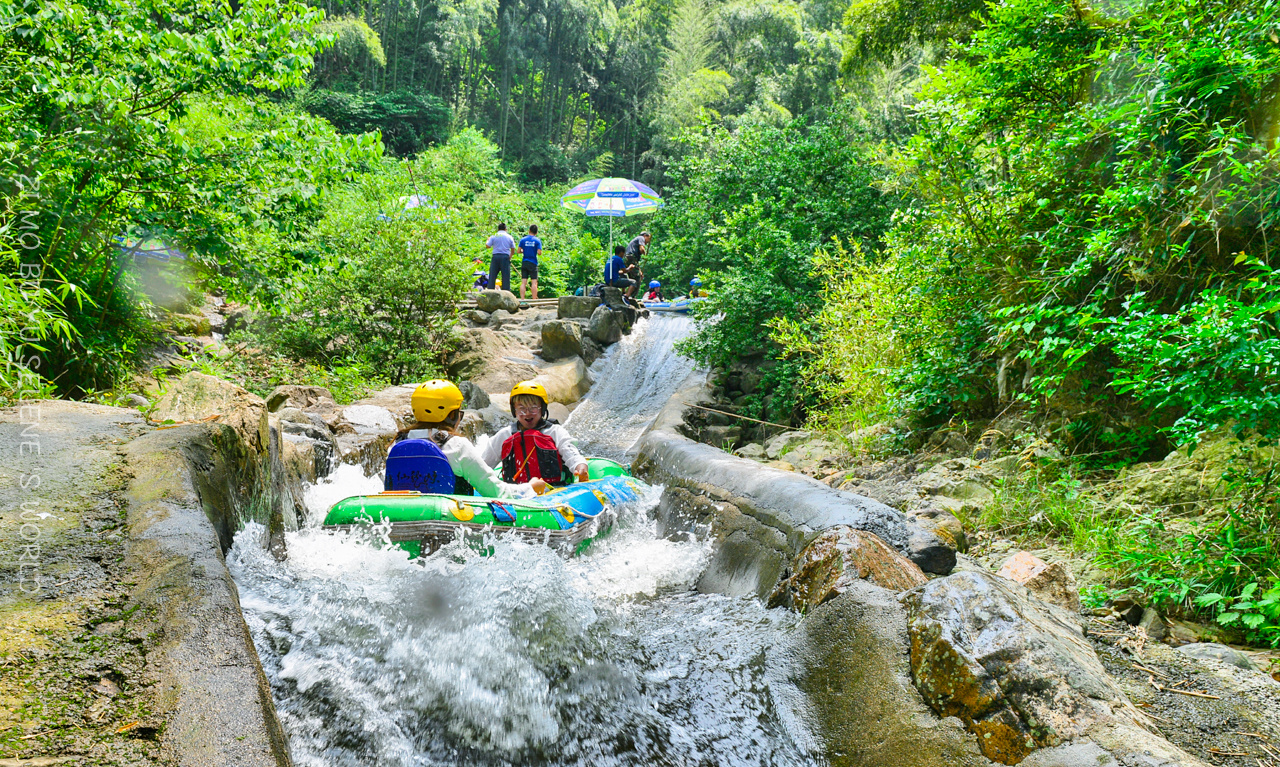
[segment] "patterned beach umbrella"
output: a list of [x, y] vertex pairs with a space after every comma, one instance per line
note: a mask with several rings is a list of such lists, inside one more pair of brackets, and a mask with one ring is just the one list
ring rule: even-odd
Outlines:
[[661, 197], [648, 186], [633, 180], [621, 178], [604, 178], [583, 182], [561, 197], [563, 207], [581, 212], [588, 216], [610, 216], [610, 251], [612, 251], [612, 217], [622, 217], [655, 212], [664, 205]]

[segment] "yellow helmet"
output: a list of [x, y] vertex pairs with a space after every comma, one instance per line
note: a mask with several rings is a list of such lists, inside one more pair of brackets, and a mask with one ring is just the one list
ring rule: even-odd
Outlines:
[[543, 406], [543, 413], [545, 417], [549, 400], [546, 390], [544, 386], [533, 381], [529, 380], [517, 383], [511, 390], [509, 403], [513, 417], [515, 414], [515, 398], [519, 395], [532, 395], [541, 399]]
[[432, 423], [442, 421], [449, 413], [462, 407], [464, 399], [458, 387], [449, 381], [434, 379], [419, 385], [412, 394], [411, 401], [414, 416], [418, 421]]

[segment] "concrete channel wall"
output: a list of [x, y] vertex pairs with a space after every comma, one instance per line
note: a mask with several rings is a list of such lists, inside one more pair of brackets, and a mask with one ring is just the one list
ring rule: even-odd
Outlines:
[[[0, 448], [6, 457], [0, 475], [0, 607], [7, 635], [0, 643], [7, 684], [0, 698], [0, 732], [20, 762], [44, 759], [90, 764], [174, 764], [193, 767], [287, 767], [292, 760], [223, 555], [262, 481], [267, 455], [246, 445], [240, 434], [228, 426], [201, 422], [157, 431], [137, 411], [75, 402], [46, 401], [0, 411]], [[15, 556], [26, 538], [34, 570]]]
[[689, 439], [677, 432], [686, 402], [697, 402], [706, 389], [701, 382], [674, 395], [642, 438], [633, 469], [638, 476], [667, 487], [658, 513], [667, 536], [684, 531], [715, 536], [718, 546], [697, 587], [703, 591], [737, 595], [753, 593], [765, 600], [798, 552], [822, 531], [840, 524], [873, 533], [928, 572], [946, 575], [955, 564], [955, 551], [933, 532], [923, 529], [896, 510], [880, 502], [828, 487], [804, 475], [772, 468]]

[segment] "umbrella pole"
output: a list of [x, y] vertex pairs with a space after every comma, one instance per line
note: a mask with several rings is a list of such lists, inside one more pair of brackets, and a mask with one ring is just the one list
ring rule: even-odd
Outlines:
[[612, 220], [613, 216], [609, 216], [609, 247], [607, 257], [611, 257], [613, 252], [613, 233]]

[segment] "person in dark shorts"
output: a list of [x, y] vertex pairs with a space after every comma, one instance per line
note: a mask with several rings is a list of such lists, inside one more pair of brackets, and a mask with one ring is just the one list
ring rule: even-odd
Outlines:
[[539, 257], [542, 251], [542, 242], [537, 236], [539, 227], [535, 224], [529, 227], [528, 234], [519, 241], [518, 246], [522, 254], [520, 296], [523, 301], [525, 297], [526, 285], [531, 282], [532, 290], [531, 298], [536, 300], [538, 296], [538, 269]]
[[629, 273], [637, 269], [636, 265], [627, 265], [624, 258], [625, 248], [622, 244], [614, 247], [614, 253], [606, 263], [604, 271], [604, 282], [606, 286], [619, 288], [624, 290], [627, 297], [632, 297], [638, 283], [633, 279], [629, 278]]

